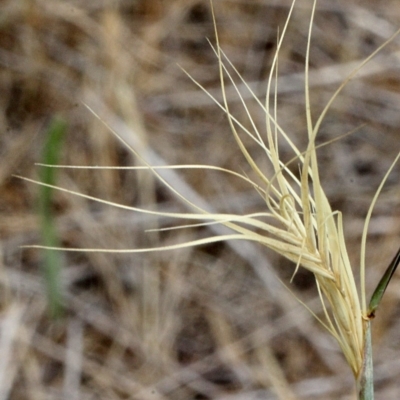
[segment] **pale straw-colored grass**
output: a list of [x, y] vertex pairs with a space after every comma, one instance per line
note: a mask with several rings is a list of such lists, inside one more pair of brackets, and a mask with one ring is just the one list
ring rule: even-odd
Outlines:
[[[162, 247], [135, 249], [59, 249], [73, 251], [131, 253], [171, 250], [229, 240], [244, 240], [254, 242], [271, 249], [294, 263], [294, 276], [299, 268], [304, 268], [313, 274], [322, 305], [323, 312], [321, 316], [314, 315], [337, 341], [355, 377], [358, 378], [363, 368], [367, 313], [365, 286], [365, 234], [363, 241], [361, 260], [361, 283], [358, 288], [346, 248], [341, 211], [332, 209], [320, 181], [319, 174], [316, 139], [321, 124], [332, 103], [351, 78], [383, 47], [392, 39], [394, 35], [352, 72], [338, 88], [314, 123], [311, 115], [308, 74], [308, 64], [312, 33], [312, 26], [316, 3], [314, 2], [311, 15], [306, 58], [304, 81], [306, 128], [308, 136], [308, 144], [305, 151], [299, 150], [290, 138], [290, 134], [281, 127], [278, 118], [278, 59], [295, 3], [293, 2], [285, 25], [281, 33], [269, 78], [265, 102], [261, 102], [225, 55], [219, 45], [217, 29], [215, 51], [219, 64], [223, 102], [213, 99], [225, 113], [235, 140], [252, 171], [252, 176], [223, 168], [204, 165], [190, 165], [159, 167], [148, 165], [136, 151], [115, 132], [112, 132], [144, 163], [144, 167], [131, 167], [137, 170], [144, 169], [150, 171], [183, 201], [192, 205], [193, 213], [167, 213], [122, 205], [58, 187], [48, 186], [82, 197], [127, 210], [159, 216], [196, 221], [192, 224], [184, 225], [177, 228], [222, 224], [233, 232]], [[192, 203], [165, 181], [159, 171], [163, 169], [179, 169], [177, 168], [211, 170], [235, 176], [253, 187], [265, 201], [265, 209], [255, 213], [243, 215], [212, 213]], [[240, 121], [231, 113], [225, 86], [226, 77], [234, 88], [248, 118], [247, 124]], [[257, 126], [236, 81], [243, 86], [265, 115], [265, 130], [261, 131]], [[259, 146], [274, 172], [268, 176], [258, 164], [248, 149], [243, 138], [247, 137]], [[279, 149], [283, 140], [292, 150], [294, 156], [288, 164], [281, 160]], [[299, 174], [293, 173], [291, 167], [293, 163], [298, 166]], [[369, 214], [364, 234], [367, 232]], [[30, 182], [42, 183], [24, 178]]]

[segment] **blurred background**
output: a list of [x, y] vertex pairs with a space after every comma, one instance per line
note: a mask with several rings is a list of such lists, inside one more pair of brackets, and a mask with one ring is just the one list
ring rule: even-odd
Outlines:
[[[42, 162], [86, 166], [135, 166], [145, 163], [111, 133], [115, 131], [151, 165], [208, 164], [248, 174], [252, 173], [235, 142], [222, 109], [186, 76], [182, 68], [221, 102], [218, 62], [211, 46], [216, 41], [208, 0], [107, 0], [88, 2], [69, 0], [1, 0], [0, 5], [0, 246], [1, 252], [0, 399], [92, 399], [185, 400], [354, 399], [353, 379], [335, 341], [280, 282], [284, 283], [317, 314], [322, 312], [312, 275], [300, 270], [289, 284], [295, 266], [263, 248], [245, 243], [221, 243], [173, 251], [131, 254], [70, 252], [48, 253], [21, 245], [50, 244], [71, 248], [102, 248], [129, 249], [165, 246], [219, 234], [216, 227], [147, 231], [188, 223], [117, 208], [63, 192], [47, 190], [13, 176], [20, 175], [128, 206], [175, 213], [192, 211], [149, 171], [70, 169], [45, 170], [34, 164]], [[364, 219], [378, 185], [400, 149], [400, 40], [398, 36], [361, 70], [334, 102], [321, 127], [318, 143], [325, 143], [354, 130], [353, 134], [318, 149], [322, 183], [334, 209], [343, 212], [348, 250], [357, 276]], [[345, 1], [319, 1], [313, 29], [310, 62], [311, 101], [314, 121], [346, 76], [400, 27], [400, 9], [397, 1]], [[269, 70], [290, 5], [290, 1], [256, 0], [216, 0], [214, 4], [220, 42], [225, 54], [263, 102]], [[297, 3], [279, 58], [278, 121], [299, 149], [307, 148], [303, 75], [311, 1]], [[181, 169], [162, 173], [168, 183], [197, 205], [222, 212], [245, 213], [266, 210], [265, 202], [253, 188], [234, 178], [217, 172]], [[400, 390], [400, 279], [395, 275], [373, 323], [376, 399], [399, 399]], [[400, 165], [396, 166], [387, 183], [371, 219], [367, 251], [367, 287], [372, 290], [398, 249], [400, 230]], [[265, 116], [239, 78], [235, 80], [260, 131], [264, 128]], [[230, 82], [226, 82], [231, 112], [248, 127], [249, 122], [239, 97]], [[266, 172], [271, 169], [257, 145], [244, 138], [252, 155]], [[282, 143], [282, 159], [287, 162], [294, 156], [288, 146]]]

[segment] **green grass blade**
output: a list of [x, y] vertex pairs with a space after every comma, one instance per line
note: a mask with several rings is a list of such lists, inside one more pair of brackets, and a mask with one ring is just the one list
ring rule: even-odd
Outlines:
[[[62, 256], [57, 252], [50, 250], [44, 250], [42, 268], [47, 295], [49, 314], [55, 318], [61, 316], [63, 308], [62, 306], [63, 302], [61, 288], [61, 279], [60, 275], [62, 263]], [[58, 242], [53, 213], [51, 212], [53, 193], [53, 188], [46, 186], [42, 186], [40, 190], [39, 199], [39, 212], [41, 220], [41, 229], [42, 241], [45, 246], [58, 246]], [[46, 133], [46, 139], [42, 155], [42, 162], [48, 164], [57, 164], [61, 150], [63, 139], [67, 126], [65, 121], [58, 117], [54, 117]], [[47, 184], [54, 185], [56, 178], [56, 170], [52, 168], [41, 167], [40, 176], [42, 182]]]
[[392, 277], [400, 262], [400, 248], [397, 253], [389, 265], [381, 279], [378, 284], [371, 298], [368, 309], [368, 317], [373, 318], [376, 310], [379, 305], [381, 300]]

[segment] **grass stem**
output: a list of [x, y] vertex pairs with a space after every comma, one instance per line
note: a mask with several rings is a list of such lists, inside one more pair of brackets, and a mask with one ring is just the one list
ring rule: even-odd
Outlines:
[[371, 322], [369, 319], [366, 324], [365, 340], [364, 351], [364, 358], [363, 367], [357, 382], [358, 400], [373, 400], [374, 398], [373, 370], [373, 356], [372, 352], [371, 329]]

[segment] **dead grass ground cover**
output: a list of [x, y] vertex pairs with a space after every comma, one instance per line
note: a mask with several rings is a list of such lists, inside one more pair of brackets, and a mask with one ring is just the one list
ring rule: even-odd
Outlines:
[[[203, 163], [239, 170], [247, 168], [233, 140], [224, 114], [179, 70], [178, 63], [218, 98], [220, 89], [215, 55], [206, 40], [214, 37], [208, 1], [106, 1], [83, 4], [73, 1], [13, 1], [1, 1], [0, 30], [0, 109], [1, 143], [0, 180], [1, 288], [0, 395], [5, 399], [230, 399], [351, 399], [352, 379], [338, 348], [302, 306], [280, 285], [279, 278], [289, 281], [294, 268], [285, 260], [249, 244], [228, 243], [149, 255], [64, 254], [62, 279], [67, 314], [58, 322], [48, 319], [40, 269], [42, 256], [37, 250], [22, 250], [19, 246], [40, 241], [37, 211], [38, 188], [11, 177], [13, 173], [35, 178], [49, 121], [57, 113], [69, 123], [61, 164], [135, 166], [137, 162], [81, 103], [86, 102], [153, 164]], [[334, 104], [318, 139], [322, 143], [359, 127], [355, 133], [319, 150], [323, 185], [335, 209], [343, 210], [350, 255], [356, 267], [364, 216], [382, 176], [399, 150], [399, 38], [363, 69]], [[361, 61], [400, 26], [400, 13], [396, 2], [320, 1], [316, 17], [311, 56], [312, 103], [316, 114], [320, 110], [353, 65]], [[147, 228], [169, 226], [175, 222], [136, 215], [56, 192], [54, 204], [59, 239], [64, 246], [133, 248], [171, 244], [208, 235], [207, 228], [144, 234]], [[222, 48], [256, 92], [263, 97], [278, 30], [286, 18], [288, 2], [221, 0], [214, 4]], [[184, 206], [147, 173], [121, 171], [59, 170], [57, 183], [61, 186], [125, 204], [159, 210], [185, 211]], [[300, 149], [306, 145], [302, 79], [309, 9], [306, 1], [299, 1], [280, 60], [280, 120]], [[374, 341], [377, 399], [398, 399], [399, 351], [399, 280], [394, 277], [374, 325]], [[262, 198], [236, 180], [193, 170], [170, 175], [171, 184], [196, 202], [224, 212], [252, 212], [263, 207]], [[398, 247], [400, 230], [400, 172], [397, 166], [380, 200], [371, 222], [368, 252], [368, 281], [372, 289]], [[318, 301], [311, 276], [299, 271], [290, 287], [318, 312]], [[236, 97], [231, 97], [231, 111], [244, 114]], [[250, 102], [254, 118], [262, 124], [264, 115]], [[292, 158], [289, 149], [282, 148], [283, 157]]]

